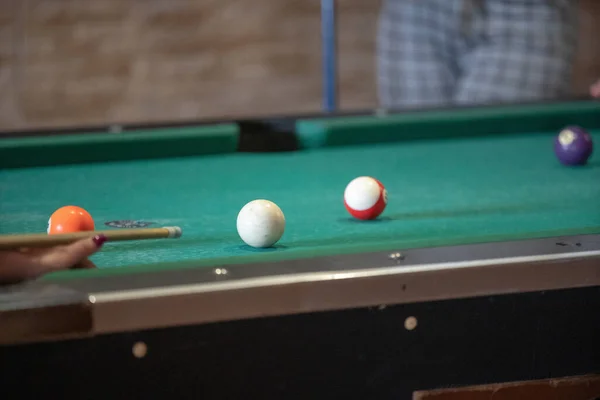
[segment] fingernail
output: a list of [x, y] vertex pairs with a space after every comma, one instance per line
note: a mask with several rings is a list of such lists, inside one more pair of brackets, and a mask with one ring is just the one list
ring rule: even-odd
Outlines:
[[94, 236], [92, 240], [96, 245], [96, 246], [100, 248], [107, 240], [107, 238], [105, 235], [101, 234], [100, 235]]

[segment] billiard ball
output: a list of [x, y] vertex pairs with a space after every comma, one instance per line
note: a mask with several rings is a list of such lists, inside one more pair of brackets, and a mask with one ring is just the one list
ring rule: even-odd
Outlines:
[[384, 210], [387, 204], [387, 191], [382, 183], [378, 180], [374, 178], [366, 176], [362, 176], [354, 179], [348, 184], [344, 192], [344, 204], [348, 212], [355, 218], [362, 220], [371, 220], [377, 218]]
[[93, 231], [95, 228], [94, 222], [92, 216], [83, 208], [76, 206], [65, 206], [58, 209], [53, 213], [48, 221], [47, 234], [59, 234], [72, 233], [84, 231]]
[[285, 218], [281, 209], [274, 203], [268, 200], [261, 199], [257, 199], [246, 204], [240, 211], [237, 218], [237, 230], [239, 235], [244, 242], [250, 246], [258, 248], [264, 248], [271, 247], [280, 240], [283, 235], [285, 228]]
[[591, 135], [582, 128], [578, 126], [568, 126], [559, 133], [555, 139], [554, 144], [554, 151], [560, 162], [565, 165], [582, 165], [586, 164], [593, 151], [593, 144]]

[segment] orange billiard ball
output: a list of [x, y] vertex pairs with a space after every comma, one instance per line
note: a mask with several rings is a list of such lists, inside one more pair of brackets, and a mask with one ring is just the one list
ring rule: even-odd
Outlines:
[[51, 216], [48, 222], [47, 234], [57, 234], [72, 233], [84, 231], [93, 231], [95, 228], [94, 222], [92, 216], [83, 208], [75, 206], [65, 206], [56, 210]]

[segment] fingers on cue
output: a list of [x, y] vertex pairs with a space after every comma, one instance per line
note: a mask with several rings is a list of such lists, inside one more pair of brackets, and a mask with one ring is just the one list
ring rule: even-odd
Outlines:
[[43, 258], [43, 262], [52, 268], [59, 269], [71, 268], [79, 264], [83, 267], [92, 268], [93, 265], [87, 258], [98, 251], [107, 240], [106, 236], [102, 235], [92, 237], [80, 240], [71, 244], [54, 249], [46, 254]]
[[96, 266], [93, 262], [88, 259], [83, 259], [72, 268], [75, 269], [94, 269], [97, 267]]

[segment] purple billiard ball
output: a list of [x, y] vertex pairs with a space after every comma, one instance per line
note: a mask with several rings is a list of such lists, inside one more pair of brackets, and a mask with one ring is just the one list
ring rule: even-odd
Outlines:
[[593, 151], [593, 145], [591, 135], [581, 127], [575, 126], [568, 126], [562, 130], [556, 138], [554, 144], [554, 151], [560, 162], [565, 165], [582, 165], [586, 164]]

